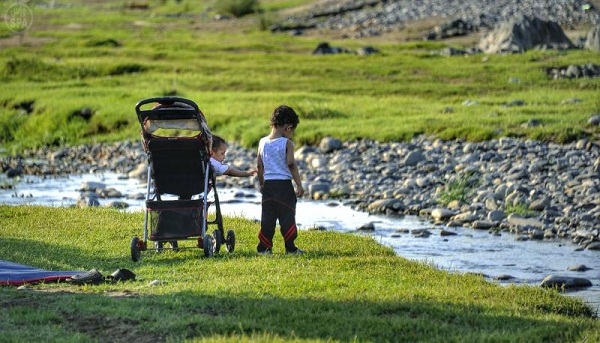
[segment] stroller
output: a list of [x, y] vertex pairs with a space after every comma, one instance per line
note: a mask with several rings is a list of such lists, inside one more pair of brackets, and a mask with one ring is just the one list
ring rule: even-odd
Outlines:
[[[160, 251], [166, 248], [165, 243], [169, 243], [172, 250], [186, 249], [178, 245], [179, 240], [196, 239], [198, 248], [203, 248], [204, 256], [211, 257], [225, 244], [228, 252], [232, 253], [235, 248], [235, 235], [232, 229], [225, 235], [216, 186], [215, 176], [210, 163], [210, 153], [212, 137], [204, 116], [194, 101], [178, 97], [155, 97], [142, 100], [136, 104], [135, 108], [140, 125], [143, 145], [148, 157], [147, 190], [143, 240], [134, 236], [131, 241], [131, 258], [135, 262], [141, 258], [141, 252], [149, 250]], [[207, 197], [211, 189], [214, 193], [215, 215], [214, 220], [207, 220], [208, 208], [210, 204]], [[218, 226], [211, 234], [207, 233], [207, 225]], [[148, 240], [155, 242], [153, 248], [148, 249]]]

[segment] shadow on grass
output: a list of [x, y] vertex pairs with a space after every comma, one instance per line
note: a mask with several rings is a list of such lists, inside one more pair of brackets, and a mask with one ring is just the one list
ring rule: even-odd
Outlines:
[[[235, 338], [242, 335], [258, 340], [291, 339], [353, 341], [520, 341], [525, 337], [527, 341], [576, 341], [589, 328], [549, 316], [539, 319], [516, 313], [514, 307], [491, 309], [478, 305], [428, 299], [417, 291], [404, 299], [379, 301], [354, 299], [347, 297], [335, 301], [322, 297], [285, 297], [250, 289], [234, 293], [215, 294], [216, 288], [209, 281], [198, 285], [198, 290], [162, 293], [162, 285], [150, 286], [147, 280], [139, 280], [115, 285], [85, 286], [59, 285], [55, 287], [44, 287], [37, 292], [33, 285], [29, 291], [9, 291], [0, 293], [0, 306], [5, 314], [3, 335], [8, 341], [81, 340], [82, 336], [93, 340], [111, 342], [151, 342], [174, 341], [195, 338]], [[59, 270], [73, 265], [73, 261], [95, 267], [113, 268], [123, 265], [128, 258], [126, 254], [121, 258], [96, 258], [89, 252], [68, 245], [60, 246], [35, 241], [0, 238], [0, 255], [2, 259], [20, 261], [26, 253], [30, 263], [39, 268]], [[148, 259], [148, 265], [177, 265], [194, 257], [182, 252], [164, 252]], [[214, 261], [229, 259], [268, 258], [245, 250], [234, 254], [214, 257]], [[556, 314], [563, 313], [569, 309], [554, 309], [524, 305], [523, 311]], [[309, 255], [302, 258], [319, 258], [326, 255]], [[586, 313], [578, 312], [569, 315], [585, 317]], [[365, 293], [378, 291], [374, 289], [364, 289]], [[51, 250], [51, 259], [43, 252]], [[129, 260], [128, 268], [136, 265]], [[141, 294], [135, 289], [153, 295]], [[275, 254], [274, 258], [286, 258]]]
[[[25, 316], [19, 322], [32, 330], [29, 338], [50, 338], [35, 336], [45, 326], [57, 325], [62, 329], [56, 334], [65, 339], [84, 336], [98, 341], [123, 342], [131, 341], [144, 342], [176, 341], [194, 338], [236, 337], [241, 336], [264, 338], [351, 341], [518, 341], [525, 338], [530, 341], [570, 341], [580, 336], [584, 328], [551, 319], [533, 319], [526, 316], [492, 313], [482, 307], [414, 298], [400, 301], [331, 301], [326, 299], [300, 298], [291, 299], [266, 295], [209, 295], [202, 292], [182, 292], [163, 295], [137, 295], [125, 292], [117, 294], [79, 293], [75, 291], [54, 292], [17, 292], [0, 295], [1, 307], [16, 316]], [[27, 317], [30, 312], [39, 314], [29, 326]], [[6, 332], [8, 338], [15, 334], [10, 328]]]
[[[350, 251], [310, 251], [304, 256], [285, 255], [283, 251], [275, 251], [273, 255], [260, 255], [252, 250], [244, 249], [236, 250], [232, 253], [227, 252], [224, 245], [221, 248], [220, 252], [209, 258], [205, 257], [203, 249], [197, 247], [194, 239], [179, 241], [180, 250], [174, 251], [168, 248], [160, 252], [150, 249], [141, 252], [140, 262], [133, 262], [131, 258], [130, 241], [126, 240], [115, 242], [118, 247], [120, 255], [116, 257], [107, 257], [105, 253], [96, 255], [78, 248], [67, 241], [61, 246], [54, 244], [40, 242], [38, 238], [30, 239], [0, 238], [0, 259], [20, 263], [24, 260], [22, 256], [27, 256], [27, 264], [37, 268], [52, 270], [79, 270], [86, 271], [95, 268], [103, 272], [120, 268], [134, 268], [142, 266], [147, 263], [157, 266], [167, 266], [176, 265], [180, 263], [206, 259], [237, 259], [244, 260], [250, 258], [294, 258], [356, 257], [356, 252]], [[154, 241], [148, 241], [148, 246], [153, 247]]]

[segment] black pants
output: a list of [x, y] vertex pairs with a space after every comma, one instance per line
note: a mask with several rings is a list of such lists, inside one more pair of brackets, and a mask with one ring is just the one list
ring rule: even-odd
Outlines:
[[297, 236], [297, 229], [295, 219], [296, 206], [297, 200], [291, 180], [266, 180], [263, 187], [262, 198], [261, 229], [258, 236], [259, 242], [257, 249], [260, 253], [273, 247], [273, 239], [277, 222], [279, 220], [280, 230], [284, 239], [286, 251], [293, 252], [297, 250], [294, 241]]

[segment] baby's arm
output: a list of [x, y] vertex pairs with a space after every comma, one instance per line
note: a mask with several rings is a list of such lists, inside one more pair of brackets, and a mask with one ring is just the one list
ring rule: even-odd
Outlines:
[[251, 169], [247, 171], [243, 171], [231, 166], [225, 171], [224, 175], [232, 176], [237, 177], [249, 177], [257, 174], [257, 170], [255, 169]]

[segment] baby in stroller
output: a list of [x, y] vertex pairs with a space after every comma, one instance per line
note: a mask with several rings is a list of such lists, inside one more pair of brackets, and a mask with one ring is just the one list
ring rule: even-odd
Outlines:
[[222, 137], [213, 134], [212, 138], [211, 159], [210, 159], [213, 172], [217, 175], [224, 175], [238, 177], [249, 177], [257, 174], [257, 170], [256, 168], [245, 171], [240, 170], [223, 162], [225, 158], [227, 151], [228, 146], [226, 142]]

